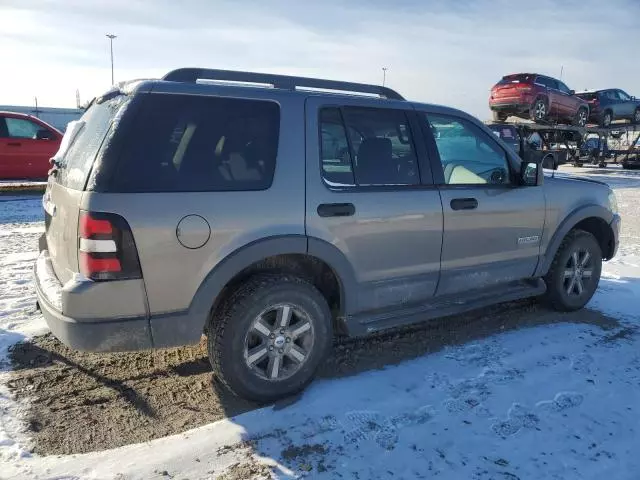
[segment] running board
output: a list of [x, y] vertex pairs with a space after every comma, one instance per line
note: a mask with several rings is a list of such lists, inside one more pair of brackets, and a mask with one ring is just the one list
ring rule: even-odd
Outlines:
[[508, 302], [543, 295], [546, 291], [546, 285], [542, 279], [533, 279], [524, 281], [509, 283], [477, 291], [469, 295], [458, 294], [439, 297], [434, 297], [432, 301], [425, 304], [406, 306], [374, 312], [367, 312], [346, 317], [350, 336], [359, 336], [387, 329], [420, 322], [436, 318], [459, 314], [500, 303]]

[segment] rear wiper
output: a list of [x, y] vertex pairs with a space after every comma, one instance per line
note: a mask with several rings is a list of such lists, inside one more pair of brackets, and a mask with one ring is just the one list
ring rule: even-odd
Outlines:
[[51, 167], [48, 171], [47, 175], [56, 177], [58, 172], [61, 167], [62, 167], [62, 163], [58, 160], [57, 160], [53, 157], [49, 159], [51, 166]]

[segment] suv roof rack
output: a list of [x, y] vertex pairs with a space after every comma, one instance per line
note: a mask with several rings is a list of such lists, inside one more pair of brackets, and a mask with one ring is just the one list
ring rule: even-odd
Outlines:
[[219, 81], [270, 85], [277, 89], [295, 90], [299, 88], [340, 91], [356, 93], [363, 93], [377, 95], [388, 99], [399, 100], [405, 100], [401, 95], [392, 89], [383, 86], [321, 79], [251, 72], [198, 68], [181, 68], [169, 72], [161, 79], [165, 81], [196, 83], [198, 79]]

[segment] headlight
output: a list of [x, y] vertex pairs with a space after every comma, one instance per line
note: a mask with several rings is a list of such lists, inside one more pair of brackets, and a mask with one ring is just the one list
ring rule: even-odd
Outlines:
[[609, 209], [615, 214], [619, 213], [618, 212], [618, 206], [617, 199], [614, 192], [610, 191], [608, 195]]

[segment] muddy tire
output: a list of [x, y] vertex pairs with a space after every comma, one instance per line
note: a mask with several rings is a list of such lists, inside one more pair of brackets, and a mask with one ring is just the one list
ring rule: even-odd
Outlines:
[[288, 275], [269, 274], [252, 277], [227, 298], [210, 320], [208, 330], [208, 355], [216, 377], [230, 390], [238, 396], [261, 403], [270, 402], [299, 392], [311, 382], [321, 361], [325, 359], [332, 340], [332, 326], [330, 310], [323, 296], [313, 285], [297, 277]]
[[544, 123], [547, 119], [549, 111], [548, 112], [548, 107], [547, 103], [544, 98], [537, 98], [531, 107], [530, 112], [530, 119], [536, 122], [540, 122]]
[[547, 291], [544, 298], [547, 304], [556, 310], [565, 312], [578, 310], [584, 307], [592, 297], [596, 290], [599, 282], [602, 266], [602, 253], [599, 243], [591, 233], [577, 229], [569, 232], [562, 242], [555, 256], [548, 273], [544, 278], [547, 286]]

